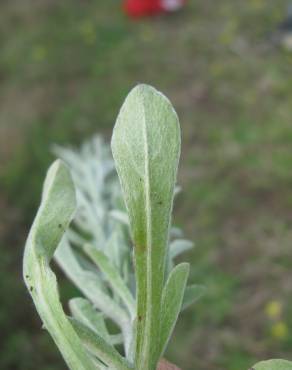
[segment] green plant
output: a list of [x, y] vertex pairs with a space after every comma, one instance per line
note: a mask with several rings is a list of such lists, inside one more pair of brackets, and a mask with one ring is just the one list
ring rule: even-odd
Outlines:
[[[120, 181], [124, 202], [113, 171], [114, 167], [106, 148], [99, 139], [85, 145], [80, 153], [60, 148], [54, 149], [69, 166], [59, 159], [49, 169], [44, 185], [41, 204], [29, 234], [25, 249], [23, 272], [25, 281], [45, 328], [49, 331], [70, 369], [75, 370], [105, 369], [128, 370], [155, 370], [157, 365], [165, 350], [180, 311], [199, 297], [204, 289], [200, 286], [195, 285], [185, 288], [190, 266], [185, 262], [174, 267], [174, 259], [178, 254], [191, 247], [191, 243], [183, 239], [174, 239], [180, 232], [170, 227], [177, 168], [180, 154], [180, 130], [177, 116], [169, 101], [152, 87], [140, 85], [129, 94], [119, 114], [112, 138], [112, 151]], [[66, 274], [86, 298], [74, 298], [69, 303], [72, 318], [66, 315], [60, 302], [56, 278], [50, 266], [53, 255]], [[288, 361], [275, 360], [254, 365], [254, 370], [292, 370], [292, 365]], [[134, 250], [134, 264], [132, 260], [131, 242]]]
[[[109, 368], [114, 369], [154, 369], [164, 352], [181, 308], [185, 308], [202, 294], [203, 287], [195, 285], [185, 288], [189, 268], [186, 262], [174, 267], [174, 260], [177, 255], [192, 247], [192, 243], [182, 238], [180, 230], [170, 227], [170, 221], [180, 146], [180, 134], [177, 116], [168, 100], [151, 87], [140, 85], [131, 92], [121, 110], [115, 128], [112, 141], [112, 148], [125, 200], [124, 204], [112, 161], [106, 147], [99, 137], [85, 144], [80, 153], [57, 147], [54, 151], [70, 166], [70, 171], [63, 161], [57, 160], [49, 170], [45, 181], [41, 205], [27, 240], [24, 258], [24, 278], [45, 327], [49, 331], [71, 369]], [[75, 298], [68, 302], [73, 318], [67, 317], [60, 303], [55, 276], [48, 265], [54, 254], [57, 262], [86, 298]], [[131, 242], [134, 246], [134, 261], [133, 265]], [[69, 228], [76, 205], [78, 209]], [[123, 348], [119, 352], [115, 347], [121, 344]], [[109, 325], [110, 320], [115, 326]], [[76, 189], [76, 202], [74, 184]]]

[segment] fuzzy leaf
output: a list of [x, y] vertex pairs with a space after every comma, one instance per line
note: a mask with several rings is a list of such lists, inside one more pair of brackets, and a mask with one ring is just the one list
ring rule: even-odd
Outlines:
[[87, 299], [81, 298], [74, 298], [69, 301], [69, 307], [72, 314], [74, 318], [82, 323], [95, 332], [100, 336], [107, 342], [113, 345], [123, 344], [123, 336], [121, 333], [112, 335], [108, 332], [104, 318], [104, 314], [97, 311]]
[[167, 269], [167, 273], [169, 273], [173, 268], [175, 264], [174, 259], [180, 255], [181, 254], [189, 250], [194, 246], [193, 242], [190, 241], [185, 239], [176, 239], [170, 243], [169, 247], [168, 258]]
[[126, 225], [129, 225], [129, 222], [128, 215], [124, 212], [120, 210], [115, 209], [109, 212], [110, 216], [117, 220]]
[[206, 289], [206, 287], [202, 285], [198, 285], [194, 284], [186, 287], [183, 299], [182, 306], [182, 310], [184, 310], [186, 309], [194, 303], [201, 298], [201, 296], [205, 293]]
[[104, 253], [100, 251], [88, 244], [84, 245], [84, 250], [91, 259], [100, 269], [103, 272], [112, 288], [115, 292], [123, 301], [125, 305], [128, 309], [133, 319], [135, 318], [136, 310], [136, 306], [134, 298], [123, 280], [115, 267]]
[[194, 244], [190, 241], [185, 239], [177, 239], [170, 243], [170, 251], [169, 251], [171, 259], [173, 259], [177, 257], [179, 255], [193, 248]]
[[56, 252], [55, 257], [65, 273], [70, 279], [79, 289], [90, 302], [118, 325], [122, 332], [124, 340], [125, 353], [128, 353], [128, 349], [132, 340], [131, 320], [126, 310], [122, 307], [110, 296], [108, 291], [105, 288], [99, 275], [95, 272], [83, 270], [80, 264], [76, 253], [74, 253], [73, 249], [64, 237]]
[[131, 365], [126, 359], [121, 356], [117, 350], [108, 343], [100, 336], [84, 325], [80, 322], [74, 319], [70, 319], [71, 323], [89, 352], [96, 356], [111, 368], [117, 370], [130, 370], [134, 368]]
[[105, 339], [106, 341], [110, 342], [110, 336], [107, 330], [104, 319], [102, 313], [96, 311], [92, 305], [87, 299], [81, 298], [74, 298], [69, 301], [69, 307], [72, 314], [74, 318], [78, 320]]
[[181, 307], [184, 295], [185, 288], [187, 280], [189, 273], [189, 263], [181, 263], [174, 268], [171, 272], [169, 276], [163, 291], [162, 301], [161, 330], [161, 336], [158, 357], [162, 357], [167, 345], [177, 320]]
[[23, 264], [23, 271], [25, 283], [31, 295], [37, 310], [43, 322], [44, 326], [50, 333], [63, 356], [68, 366], [72, 370], [96, 370], [97, 368], [85, 350], [80, 340], [67, 318], [63, 310], [59, 297], [56, 277], [50, 268], [49, 264], [56, 248], [62, 237], [65, 230], [68, 226], [75, 208], [75, 192], [71, 177], [67, 168], [61, 161], [56, 161], [49, 169], [45, 182], [40, 206], [30, 232], [26, 243]]
[[148, 85], [139, 85], [132, 90], [126, 99], [118, 116], [112, 139], [112, 150], [117, 170], [120, 180], [129, 217], [135, 253], [135, 263], [136, 267], [138, 311], [136, 351], [136, 367], [143, 370], [154, 369], [159, 358], [156, 358], [158, 341], [160, 336], [159, 328], [161, 300], [163, 285], [169, 229], [180, 148], [180, 130], [177, 116], [171, 104], [166, 97]]
[[109, 296], [104, 287], [99, 276], [95, 273], [88, 271], [82, 269], [75, 253], [65, 238], [60, 244], [56, 252], [55, 257], [65, 273], [88, 299], [93, 303], [93, 305], [105, 313], [110, 318], [123, 330], [129, 319], [129, 318], [125, 311]]
[[252, 367], [250, 370], [292, 370], [292, 362], [284, 360], [278, 359], [274, 359], [272, 360], [264, 361], [260, 362]]

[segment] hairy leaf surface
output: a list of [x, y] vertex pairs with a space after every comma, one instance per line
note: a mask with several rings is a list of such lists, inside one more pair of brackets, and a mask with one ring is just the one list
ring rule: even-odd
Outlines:
[[73, 184], [67, 167], [60, 161], [56, 161], [49, 169], [44, 186], [41, 204], [26, 243], [23, 265], [23, 269], [24, 279], [32, 297], [37, 310], [43, 322], [44, 326], [50, 333], [61, 352], [69, 368], [73, 370], [96, 370], [97, 368], [85, 350], [80, 340], [66, 316], [59, 299], [56, 277], [50, 268], [49, 264], [55, 250], [63, 235], [64, 231], [67, 227], [70, 221], [75, 208], [75, 193]]
[[127, 360], [121, 356], [117, 350], [103, 339], [103, 338], [84, 325], [80, 322], [72, 318], [71, 317], [70, 321], [84, 344], [89, 351], [94, 355], [101, 359], [104, 363], [114, 370], [132, 370], [133, 368]]
[[292, 362], [284, 360], [278, 359], [272, 359], [274, 360], [269, 360], [260, 362], [252, 367], [250, 370], [292, 370]]
[[125, 305], [128, 309], [133, 319], [135, 318], [136, 306], [134, 298], [116, 268], [109, 259], [102, 251], [98, 250], [89, 244], [86, 244], [84, 247], [85, 252], [100, 269], [105, 275], [111, 286], [115, 292], [123, 301]]
[[103, 338], [108, 342], [110, 342], [110, 335], [107, 330], [103, 315], [100, 311], [99, 313], [88, 300], [83, 298], [74, 298], [69, 301], [69, 307], [72, 314], [74, 318], [78, 320], [95, 332]]
[[183, 299], [188, 276], [189, 272], [189, 263], [181, 263], [174, 268], [171, 272], [164, 288], [163, 293], [162, 299], [161, 332], [161, 337], [159, 349], [158, 357], [162, 356], [165, 350], [172, 333], [180, 311]]
[[186, 287], [183, 299], [182, 306], [182, 310], [184, 310], [186, 309], [202, 297], [206, 291], [206, 287], [202, 285], [193, 284]]
[[136, 368], [155, 369], [157, 361], [157, 348], [160, 335], [160, 312], [169, 229], [178, 162], [180, 153], [180, 130], [177, 116], [171, 104], [167, 98], [150, 86], [144, 85], [139, 85], [131, 91], [121, 109], [114, 130], [112, 140], [112, 150], [117, 170], [120, 180], [128, 212], [134, 245], [137, 283], [138, 312], [137, 317]]

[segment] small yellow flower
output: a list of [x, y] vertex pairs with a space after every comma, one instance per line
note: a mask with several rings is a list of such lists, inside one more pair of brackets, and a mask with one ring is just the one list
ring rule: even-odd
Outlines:
[[271, 300], [273, 301], [268, 302], [265, 308], [265, 312], [267, 316], [271, 319], [278, 319], [281, 315], [283, 310], [282, 303], [276, 300]]
[[281, 321], [278, 321], [278, 322], [272, 325], [271, 330], [271, 335], [276, 339], [281, 340], [286, 338], [288, 334], [288, 328], [285, 322]]

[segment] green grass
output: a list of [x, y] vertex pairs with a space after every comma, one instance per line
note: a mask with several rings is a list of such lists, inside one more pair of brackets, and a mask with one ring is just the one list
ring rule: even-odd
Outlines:
[[[206, 284], [208, 288], [207, 296], [182, 316], [169, 349], [169, 356], [185, 370], [243, 370], [257, 360], [271, 356], [291, 358], [292, 328], [291, 316], [292, 200], [291, 142], [292, 138], [291, 112], [292, 102], [292, 54], [270, 44], [269, 36], [283, 16], [286, 1], [258, 0], [238, 1], [226, 0], [218, 1], [191, 1], [185, 11], [172, 16], [132, 22], [125, 18], [115, 0], [89, 2], [77, 1], [60, 5], [58, 1], [27, 2], [15, 0], [2, 3], [0, 15], [0, 101], [1, 211], [5, 215], [0, 232], [3, 236], [1, 270], [1, 297], [6, 297], [0, 311], [2, 342], [0, 353], [0, 369], [32, 370], [37, 369], [63, 369], [64, 365], [47, 335], [40, 331], [40, 323], [21, 282], [20, 269], [24, 239], [39, 200], [41, 185], [47, 167], [52, 158], [49, 147], [53, 143], [78, 143], [97, 131], [109, 137], [119, 108], [127, 92], [138, 82], [151, 83], [169, 96], [180, 116], [183, 135], [183, 150], [179, 178], [183, 191], [176, 203], [175, 221], [186, 228], [188, 236], [196, 241], [196, 248], [186, 256], [192, 263], [191, 281]], [[271, 335], [264, 307], [273, 299], [283, 303], [282, 319], [288, 327], [288, 337], [278, 338]]]

